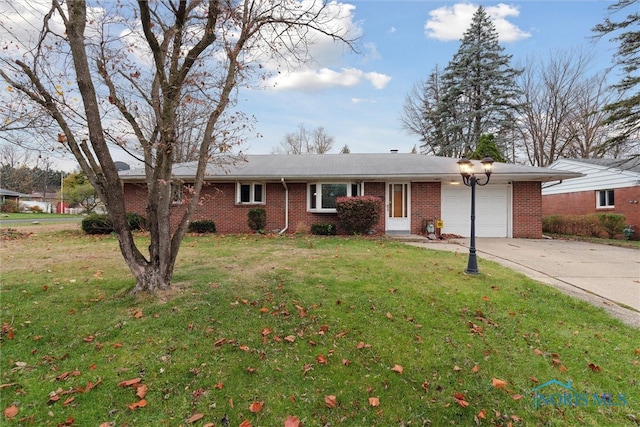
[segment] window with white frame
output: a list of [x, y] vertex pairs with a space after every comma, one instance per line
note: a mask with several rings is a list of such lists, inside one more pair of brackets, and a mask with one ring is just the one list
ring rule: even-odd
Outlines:
[[265, 187], [264, 183], [251, 182], [253, 183], [237, 183], [236, 194], [236, 203], [241, 204], [265, 204]]
[[607, 190], [600, 190], [596, 192], [597, 204], [597, 208], [612, 208], [615, 206], [614, 201], [614, 190], [609, 189]]
[[359, 184], [347, 182], [343, 183], [312, 183], [308, 185], [308, 210], [314, 212], [336, 212], [336, 201], [338, 197], [350, 197], [357, 196], [361, 193]]

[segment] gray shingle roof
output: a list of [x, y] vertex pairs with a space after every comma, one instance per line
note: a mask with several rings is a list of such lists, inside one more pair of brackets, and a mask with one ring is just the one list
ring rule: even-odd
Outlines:
[[[459, 180], [460, 176], [457, 163], [458, 159], [414, 154], [390, 153], [376, 154], [372, 153], [358, 154], [351, 154], [295, 155], [247, 155], [246, 160], [228, 166], [209, 165], [205, 179], [209, 181], [227, 181], [246, 180], [279, 181], [283, 178], [289, 181], [332, 180], [379, 180], [444, 181]], [[577, 173], [520, 165], [501, 163], [494, 163], [492, 182], [523, 181], [538, 181], [545, 182], [577, 177], [582, 175]], [[195, 170], [195, 163], [174, 165], [174, 176], [187, 181], [193, 178]], [[144, 169], [135, 169], [119, 172], [123, 181], [144, 181]], [[479, 162], [475, 161], [477, 174], [482, 172]]]
[[631, 157], [633, 158], [619, 159], [606, 158], [594, 159], [565, 159], [572, 161], [585, 163], [614, 169], [630, 171], [640, 173], [640, 157]]

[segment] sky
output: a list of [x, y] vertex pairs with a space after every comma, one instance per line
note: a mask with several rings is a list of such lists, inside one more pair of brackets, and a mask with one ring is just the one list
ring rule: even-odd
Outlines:
[[[606, 39], [594, 40], [591, 29], [608, 15], [607, 7], [614, 1], [593, 0], [507, 1], [464, 2], [420, 0], [332, 0], [333, 6], [342, 6], [343, 16], [335, 25], [349, 30], [351, 35], [358, 36], [358, 53], [351, 52], [342, 45], [331, 42], [322, 42], [312, 47], [311, 54], [316, 61], [300, 69], [266, 80], [263, 88], [240, 89], [236, 108], [256, 118], [255, 133], [248, 137], [241, 149], [246, 154], [270, 154], [279, 146], [287, 133], [296, 132], [301, 124], [310, 130], [323, 127], [326, 133], [334, 138], [332, 153], [338, 153], [346, 144], [352, 153], [381, 153], [390, 151], [409, 152], [420, 143], [418, 137], [403, 129], [401, 119], [405, 99], [413, 86], [426, 79], [436, 66], [443, 69], [453, 57], [474, 13], [481, 4], [496, 25], [501, 45], [507, 54], [513, 55], [511, 65], [521, 67], [528, 58], [544, 58], [555, 52], [570, 52], [581, 49], [594, 52], [593, 72], [602, 71], [611, 65], [616, 45]], [[56, 167], [68, 171], [76, 169], [75, 161], [64, 161], [57, 157], [51, 159]], [[137, 165], [121, 153], [114, 151], [114, 159]], [[4, 0], [0, 0], [0, 13]]]
[[241, 109], [258, 116], [257, 130], [264, 136], [247, 140], [245, 152], [255, 154], [268, 154], [282, 142], [285, 134], [295, 132], [302, 123], [308, 130], [322, 126], [335, 140], [332, 152], [339, 152], [346, 144], [352, 153], [369, 152], [387, 152], [393, 149], [409, 153], [419, 142], [418, 137], [403, 129], [401, 119], [404, 102], [413, 85], [426, 79], [436, 66], [441, 69], [446, 66], [460, 46], [460, 40], [478, 6], [482, 5], [493, 20], [506, 53], [512, 55], [512, 66], [523, 64], [530, 57], [547, 58], [553, 51], [570, 52], [579, 48], [594, 51], [594, 72], [610, 67], [615, 46], [606, 39], [595, 41], [591, 29], [606, 18], [611, 1], [583, 0], [561, 1], [462, 2], [418, 0], [351, 0], [353, 20], [363, 33], [359, 42], [363, 52], [359, 55], [344, 55], [340, 64], [328, 65], [318, 64], [314, 71], [306, 74], [307, 79], [298, 79], [288, 87], [249, 93], [241, 102]]

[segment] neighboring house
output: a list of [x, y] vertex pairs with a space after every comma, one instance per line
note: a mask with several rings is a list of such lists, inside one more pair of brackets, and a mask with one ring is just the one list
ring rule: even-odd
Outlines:
[[0, 204], [4, 204], [5, 202], [10, 201], [14, 202], [19, 205], [20, 199], [20, 198], [24, 197], [28, 197], [28, 195], [26, 194], [13, 191], [0, 188]]
[[635, 225], [638, 231], [640, 226], [640, 157], [630, 159], [564, 159], [558, 160], [548, 167], [552, 170], [582, 173], [584, 176], [564, 182], [544, 185], [542, 190], [543, 198], [543, 215], [559, 214], [570, 215], [582, 215], [594, 213], [615, 213], [624, 214], [627, 219], [627, 224]]
[[[414, 154], [351, 154], [299, 155], [250, 155], [243, 161], [231, 166], [209, 166], [201, 194], [201, 201], [191, 220], [212, 219], [219, 233], [245, 233], [250, 231], [247, 224], [247, 211], [253, 207], [265, 207], [267, 214], [267, 230], [291, 233], [309, 230], [313, 224], [336, 223], [335, 202], [338, 196], [374, 195], [384, 200], [384, 214], [374, 229], [378, 233], [399, 234], [422, 233], [427, 221], [442, 220], [445, 224], [440, 232], [465, 236], [470, 235], [470, 188], [463, 186], [456, 159]], [[476, 236], [538, 238], [542, 237], [541, 214], [541, 183], [578, 177], [577, 173], [496, 162], [489, 186], [476, 187]], [[120, 171], [124, 186], [126, 210], [145, 215], [147, 193], [143, 169]], [[174, 177], [185, 184], [175, 194], [174, 208], [177, 214], [184, 210], [184, 202], [189, 196], [188, 186], [194, 176], [194, 163], [174, 165]], [[484, 177], [479, 162], [475, 162], [476, 172]]]

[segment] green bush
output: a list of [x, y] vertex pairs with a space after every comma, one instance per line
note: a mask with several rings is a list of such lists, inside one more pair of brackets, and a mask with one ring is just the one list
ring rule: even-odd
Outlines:
[[248, 225], [250, 229], [256, 232], [263, 231], [266, 227], [266, 210], [263, 208], [253, 208], [248, 211]]
[[328, 223], [326, 224], [312, 224], [310, 230], [312, 234], [317, 235], [325, 235], [329, 236], [337, 234], [336, 233], [336, 229], [337, 227], [333, 224]]
[[131, 212], [126, 214], [127, 221], [129, 226], [129, 229], [133, 231], [142, 230], [146, 230], [146, 218], [137, 213]]
[[[82, 220], [81, 225], [82, 230], [87, 234], [109, 234], [114, 231], [112, 222], [106, 214], [98, 214], [94, 213], [87, 216]], [[129, 229], [133, 231], [146, 229], [146, 219], [138, 213], [127, 213], [126, 218], [128, 223]]]
[[188, 232], [204, 234], [207, 233], [216, 233], [216, 226], [213, 220], [197, 220], [195, 221], [191, 221], [188, 226]]
[[364, 234], [371, 230], [377, 223], [382, 212], [383, 204], [380, 198], [372, 196], [358, 196], [354, 197], [339, 197], [336, 201], [336, 207], [337, 215], [340, 227], [350, 234]]
[[113, 226], [111, 221], [106, 214], [90, 214], [83, 219], [81, 225], [82, 230], [87, 234], [109, 234], [113, 232]]
[[608, 213], [604, 213], [600, 214], [596, 214], [604, 230], [612, 240], [617, 235], [622, 233], [625, 227], [626, 220], [626, 216], [622, 214]]

